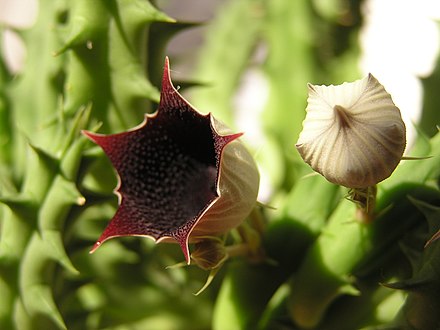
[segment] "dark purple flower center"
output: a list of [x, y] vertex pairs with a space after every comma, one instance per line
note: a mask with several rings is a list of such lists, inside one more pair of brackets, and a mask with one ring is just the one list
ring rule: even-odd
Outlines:
[[117, 134], [105, 135], [84, 132], [89, 138], [102, 147], [118, 173], [120, 181], [117, 191], [121, 198], [118, 210], [91, 251], [96, 250], [103, 241], [118, 236], [150, 236], [157, 240], [164, 238], [174, 238], [181, 246], [188, 263], [189, 261], [188, 241], [192, 230], [203, 214], [219, 196], [217, 184], [223, 148], [242, 134], [236, 134], [221, 136], [214, 129], [211, 122], [211, 115], [201, 115], [177, 92], [170, 81], [168, 60], [165, 65], [160, 102], [157, 113], [150, 116], [137, 128]]
[[[118, 147], [113, 146], [111, 152], [107, 152], [120, 177], [120, 186], [118, 190], [123, 198], [124, 207], [130, 210], [132, 219], [137, 223], [143, 234], [147, 229], [150, 235], [156, 238], [163, 236], [174, 235], [173, 231], [184, 225], [189, 226], [208, 205], [216, 198], [217, 163], [214, 139], [209, 117], [199, 115], [181, 109], [173, 109], [161, 110], [155, 118], [149, 118], [146, 124], [141, 129], [127, 133], [122, 133], [118, 141]], [[124, 143], [120, 143], [122, 136]]]

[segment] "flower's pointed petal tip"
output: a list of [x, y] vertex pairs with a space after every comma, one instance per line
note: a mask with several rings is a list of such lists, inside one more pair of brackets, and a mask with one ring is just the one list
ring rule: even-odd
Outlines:
[[181, 238], [176, 238], [176, 240], [180, 246], [182, 251], [184, 255], [185, 260], [187, 265], [190, 265], [190, 261], [191, 261], [189, 248], [188, 237], [183, 237]]
[[243, 132], [239, 132], [234, 134], [229, 135], [229, 136], [231, 139], [231, 141], [236, 139], [239, 138], [245, 134]]
[[93, 254], [102, 244], [102, 241], [100, 240], [98, 240], [94, 245], [90, 251], [89, 250], [89, 254]]
[[217, 132], [217, 136], [215, 144], [216, 144], [216, 149], [218, 150], [222, 150], [225, 146], [241, 137], [243, 134], [244, 133], [239, 133], [224, 135], [218, 135], [218, 133]]
[[184, 256], [185, 260], [187, 265], [190, 265], [191, 260], [190, 255], [188, 244], [184, 245], [186, 246], [181, 246]]
[[100, 134], [85, 130], [81, 130], [81, 133], [89, 139], [94, 142], [98, 144], [99, 144], [99, 141], [103, 139], [101, 138], [105, 138], [105, 135]]
[[169, 58], [167, 57], [165, 58], [164, 69], [162, 79], [161, 98], [160, 102], [163, 102], [163, 99], [169, 99], [170, 97], [175, 98], [171, 95], [178, 94], [178, 92], [176, 88], [175, 88], [171, 79], [170, 69]]
[[165, 57], [164, 68], [162, 84], [164, 87], [166, 84], [172, 86], [171, 78], [170, 73], [170, 65], [168, 56]]
[[242, 136], [243, 136], [244, 133], [240, 132], [241, 133], [237, 133], [228, 135], [221, 136], [222, 139], [224, 143], [224, 145], [226, 145], [239, 138]]
[[167, 56], [165, 56], [165, 61], [164, 66], [165, 70], [169, 70], [169, 57]]
[[81, 134], [89, 138], [92, 138], [95, 134], [89, 131], [85, 130], [81, 130]]

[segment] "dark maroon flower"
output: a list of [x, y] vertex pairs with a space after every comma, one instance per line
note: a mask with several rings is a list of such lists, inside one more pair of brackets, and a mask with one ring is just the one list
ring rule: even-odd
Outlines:
[[128, 131], [116, 134], [104, 135], [83, 131], [85, 135], [100, 146], [109, 158], [118, 173], [119, 183], [115, 191], [119, 198], [119, 206], [114, 216], [90, 252], [95, 251], [103, 242], [111, 238], [121, 236], [147, 236], [158, 242], [177, 242], [181, 247], [188, 264], [190, 260], [188, 244], [199, 240], [203, 237], [221, 234], [235, 227], [243, 221], [254, 207], [258, 191], [259, 177], [255, 162], [238, 138], [243, 134], [230, 134], [229, 129], [215, 119], [211, 114], [203, 115], [196, 111], [174, 88], [170, 79], [169, 64], [167, 58], [165, 64], [159, 108], [154, 114], [146, 116], [142, 124]]

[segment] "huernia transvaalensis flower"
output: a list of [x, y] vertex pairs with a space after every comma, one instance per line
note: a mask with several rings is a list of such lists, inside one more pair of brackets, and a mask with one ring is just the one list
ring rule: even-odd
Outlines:
[[390, 176], [401, 160], [406, 144], [406, 129], [399, 110], [393, 102], [391, 97], [373, 75], [370, 74], [366, 77], [357, 81], [336, 86], [317, 86], [309, 84], [309, 94], [306, 118], [303, 123], [303, 128], [296, 146], [301, 156], [313, 169], [321, 174], [330, 182], [354, 189], [371, 187]]
[[240, 140], [241, 133], [232, 134], [226, 126], [218, 121], [210, 114], [204, 115], [196, 111], [178, 92], [172, 84], [170, 77], [169, 62], [166, 58], [159, 107], [154, 114], [146, 116], [142, 124], [128, 131], [116, 134], [106, 135], [84, 132], [84, 134], [101, 147], [109, 158], [118, 173], [119, 182], [115, 191], [119, 198], [119, 206], [114, 216], [96, 243], [91, 252], [95, 251], [103, 242], [111, 238], [121, 236], [147, 236], [158, 242], [177, 242], [181, 247], [187, 263], [191, 262], [188, 243], [197, 241], [199, 237], [218, 235], [224, 233], [240, 224], [249, 214], [256, 203], [259, 184], [259, 175], [255, 162]]

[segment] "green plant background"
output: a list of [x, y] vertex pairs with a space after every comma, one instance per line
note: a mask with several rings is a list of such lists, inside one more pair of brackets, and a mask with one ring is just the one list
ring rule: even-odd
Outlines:
[[[338, 83], [359, 78], [358, 60], [360, 55], [358, 36], [363, 20], [360, 9], [363, 1], [253, 0], [225, 0], [205, 26], [202, 46], [183, 54], [169, 52], [168, 44], [175, 36], [200, 27], [199, 23], [174, 20], [150, 2], [143, 0], [40, 0], [37, 21], [31, 28], [18, 31], [27, 48], [27, 59], [21, 72], [13, 75], [0, 57], [0, 329], [348, 329], [431, 329], [440, 328], [440, 241], [423, 248], [425, 243], [440, 227], [440, 135], [436, 134], [440, 118], [438, 93], [440, 66], [423, 82], [424, 92], [423, 114], [411, 156], [433, 156], [424, 160], [402, 162], [392, 176], [378, 186], [377, 217], [372, 224], [362, 224], [355, 220], [355, 205], [344, 198], [346, 191], [329, 183], [319, 176], [305, 176], [311, 172], [293, 148], [305, 114], [307, 82]], [[172, 72], [175, 83], [197, 108], [237, 128], [236, 94], [248, 69], [259, 69], [267, 80], [268, 98], [262, 112], [246, 115], [257, 119], [264, 136], [257, 145], [247, 141], [260, 167], [268, 176], [273, 192], [268, 202], [277, 209], [263, 209], [262, 214], [267, 223], [262, 239], [262, 245], [270, 262], [255, 264], [243, 258], [229, 260], [206, 291], [197, 297], [193, 295], [203, 284], [208, 274], [195, 267], [165, 269], [183, 260], [176, 245], [156, 245], [148, 239], [126, 238], [111, 240], [92, 256], [88, 252], [117, 208], [117, 200], [112, 191], [116, 184], [115, 174], [103, 153], [80, 135], [81, 128], [110, 133], [120, 132], [141, 123], [146, 112], [153, 112], [159, 99], [160, 79], [165, 55], [171, 55], [171, 69], [191, 59], [192, 68], [183, 73]], [[258, 55], [262, 47], [265, 54], [263, 61]]]

